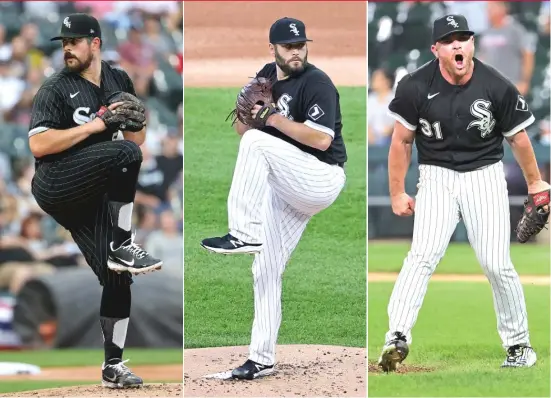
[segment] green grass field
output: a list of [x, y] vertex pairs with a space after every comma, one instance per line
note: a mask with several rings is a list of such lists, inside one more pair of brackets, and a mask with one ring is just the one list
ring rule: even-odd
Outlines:
[[[401, 374], [378, 374], [369, 376], [369, 396], [549, 396], [550, 352], [550, 286], [525, 285], [524, 290], [527, 303], [531, 342], [538, 355], [538, 362], [535, 367], [528, 369], [503, 369], [499, 367], [505, 356], [497, 331], [490, 286], [486, 283], [454, 282], [431, 282], [416, 324], [413, 330], [413, 339], [410, 353], [405, 363], [433, 368], [432, 372]], [[394, 284], [373, 282], [368, 285], [369, 308], [368, 329], [368, 356], [370, 361], [377, 361], [388, 325], [387, 304]], [[513, 245], [511, 254], [519, 274], [549, 274], [550, 250], [541, 246], [529, 246]], [[396, 244], [369, 242], [369, 271], [398, 271], [410, 245], [401, 243]], [[449, 249], [437, 270], [439, 274], [452, 273], [482, 273], [469, 246], [453, 244]]]
[[[369, 272], [399, 272], [401, 268], [403, 261], [410, 247], [410, 243], [369, 242]], [[511, 257], [516, 269], [519, 274], [532, 275], [549, 275], [549, 271], [550, 255], [549, 250], [540, 245], [530, 245], [512, 244]], [[452, 243], [437, 268], [436, 273], [471, 274], [482, 274], [481, 269], [474, 252], [468, 243]]]
[[[206, 252], [199, 244], [203, 238], [227, 233], [227, 212], [226, 201], [230, 186], [240, 138], [224, 119], [233, 106], [238, 89], [186, 89], [185, 94], [185, 284], [185, 348], [239, 345], [248, 345], [253, 312], [253, 297], [251, 272], [252, 256], [219, 256]], [[314, 217], [308, 226], [284, 274], [283, 291], [283, 318], [278, 343], [329, 344], [365, 347], [366, 334], [365, 325], [365, 287], [366, 281], [365, 258], [365, 88], [340, 88], [344, 128], [343, 133], [348, 152], [347, 185], [339, 198], [330, 208]]]
[[[103, 358], [103, 350], [84, 349], [80, 350], [76, 349], [63, 349], [59, 350], [27, 351], [13, 352], [9, 351], [1, 353], [1, 362], [21, 362], [36, 365], [42, 368], [59, 367], [98, 366], [98, 375]], [[181, 364], [183, 360], [182, 349], [125, 349], [124, 357], [131, 360], [126, 364], [130, 367], [138, 365]], [[98, 384], [99, 376], [98, 381], [94, 382], [86, 381], [61, 381], [39, 380], [35, 381], [25, 380], [20, 381], [4, 380], [0, 382], [0, 393], [23, 391], [76, 385], [91, 384]]]

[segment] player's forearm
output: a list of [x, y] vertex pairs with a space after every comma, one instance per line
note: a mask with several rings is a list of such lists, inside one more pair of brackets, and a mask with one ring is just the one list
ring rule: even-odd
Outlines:
[[29, 143], [30, 149], [34, 156], [38, 158], [48, 155], [62, 152], [68, 149], [89, 137], [90, 135], [101, 132], [105, 130], [105, 124], [99, 119], [95, 119], [92, 121], [76, 127], [64, 130], [50, 129], [34, 135], [29, 138]]
[[305, 124], [292, 121], [279, 114], [275, 114], [269, 117], [266, 124], [275, 128], [296, 141], [308, 146], [324, 151], [328, 149], [332, 141], [332, 137], [328, 134], [309, 127]]
[[391, 197], [405, 192], [405, 179], [411, 160], [412, 149], [413, 141], [410, 142], [394, 136], [392, 139], [390, 147], [388, 160], [389, 178], [389, 190]]
[[507, 138], [515, 158], [523, 172], [527, 185], [530, 185], [541, 180], [541, 175], [538, 167], [533, 148], [527, 133], [524, 131], [514, 135], [514, 136]]

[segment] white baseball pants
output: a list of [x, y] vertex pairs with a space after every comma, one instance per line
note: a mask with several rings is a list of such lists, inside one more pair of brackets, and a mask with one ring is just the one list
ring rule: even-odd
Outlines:
[[414, 326], [426, 292], [429, 280], [446, 250], [461, 215], [467, 230], [469, 242], [475, 251], [478, 260], [491, 285], [497, 321], [497, 328], [504, 348], [517, 344], [529, 344], [529, 337], [526, 308], [522, 285], [510, 257], [510, 215], [507, 186], [502, 162], [478, 170], [462, 173], [440, 167], [428, 165], [420, 165], [420, 183], [416, 199], [414, 228], [412, 245], [397, 279], [388, 305], [389, 329], [385, 337], [385, 342], [393, 338], [392, 333], [396, 331], [402, 332], [411, 344], [411, 331]]
[[255, 310], [249, 354], [249, 359], [264, 365], [273, 365], [275, 361], [275, 350], [282, 313], [281, 307], [282, 275], [288, 261], [311, 217], [331, 205], [343, 189], [346, 178], [342, 167], [321, 162], [315, 157], [280, 139], [258, 130], [253, 129], [246, 132], [242, 137], [228, 200], [228, 217], [230, 234], [245, 242], [263, 244], [262, 252], [256, 255], [252, 266]]

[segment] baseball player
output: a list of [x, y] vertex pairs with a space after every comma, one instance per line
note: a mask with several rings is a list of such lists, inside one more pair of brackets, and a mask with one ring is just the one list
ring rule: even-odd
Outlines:
[[[105, 361], [102, 367], [102, 385], [113, 388], [140, 387], [144, 382], [125, 366], [122, 357], [131, 307], [131, 291], [132, 275], [160, 269], [162, 263], [133, 242], [131, 220], [137, 180], [142, 158], [139, 146], [145, 141], [145, 110], [135, 95], [133, 84], [125, 72], [111, 67], [101, 59], [102, 43], [100, 25], [96, 19], [85, 14], [73, 14], [62, 20], [61, 35], [52, 39], [62, 41], [66, 68], [46, 80], [34, 98], [29, 135], [29, 146], [36, 159], [36, 169], [32, 184], [32, 192], [40, 207], [68, 230], [103, 287], [100, 311], [100, 322], [104, 341]], [[121, 94], [127, 100], [113, 103], [107, 107], [110, 96]]]
[[[444, 254], [458, 222], [462, 218], [468, 232], [469, 241], [492, 288], [498, 331], [507, 354], [502, 367], [530, 367], [536, 363], [536, 355], [530, 344], [526, 306], [522, 286], [510, 258], [510, 235], [508, 194], [502, 161], [504, 139], [508, 142], [525, 176], [530, 197], [539, 207], [549, 204], [549, 185], [542, 181], [530, 140], [525, 129], [535, 121], [526, 101], [513, 84], [494, 69], [474, 57], [474, 35], [463, 15], [447, 15], [434, 21], [431, 50], [436, 58], [403, 78], [398, 84], [395, 97], [389, 106], [390, 114], [396, 119], [389, 155], [390, 192], [393, 212], [400, 216], [410, 216], [416, 212], [412, 244], [396, 282], [388, 306], [389, 326], [379, 364], [386, 371], [392, 371], [407, 356], [412, 339], [411, 332], [422, 304], [430, 277]], [[416, 201], [405, 192], [404, 181], [410, 162], [413, 140], [417, 143], [420, 176]]]
[[[345, 183], [344, 165], [347, 159], [345, 147], [341, 133], [341, 117], [338, 91], [325, 73], [308, 62], [307, 36], [304, 23], [296, 19], [286, 17], [276, 21], [269, 31], [270, 51], [275, 61], [264, 66], [256, 76], [272, 82], [273, 103], [256, 105], [245, 114], [239, 114], [235, 130], [242, 136], [227, 204], [228, 208], [229, 233], [225, 236], [203, 239], [202, 246], [211, 251], [224, 254], [245, 253], [256, 254], [252, 267], [254, 292], [254, 317], [248, 361], [232, 371], [233, 378], [250, 379], [270, 374], [274, 371], [276, 342], [281, 321], [282, 274], [288, 261], [311, 217], [328, 207], [336, 200]], [[240, 93], [237, 100], [238, 109], [247, 96], [255, 93], [249, 84]], [[248, 119], [260, 127], [255, 128], [241, 122]]]

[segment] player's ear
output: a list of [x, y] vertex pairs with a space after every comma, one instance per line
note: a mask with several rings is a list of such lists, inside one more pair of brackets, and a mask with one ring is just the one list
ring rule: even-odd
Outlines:
[[269, 49], [272, 56], [275, 56], [275, 47], [274, 45], [270, 43], [269, 45]]
[[431, 51], [436, 58], [438, 58], [438, 52], [436, 46], [437, 45], [431, 45]]
[[101, 39], [100, 39], [96, 37], [94, 39], [93, 37], [92, 43], [96, 45], [95, 46], [96, 49], [100, 49], [101, 47]]

